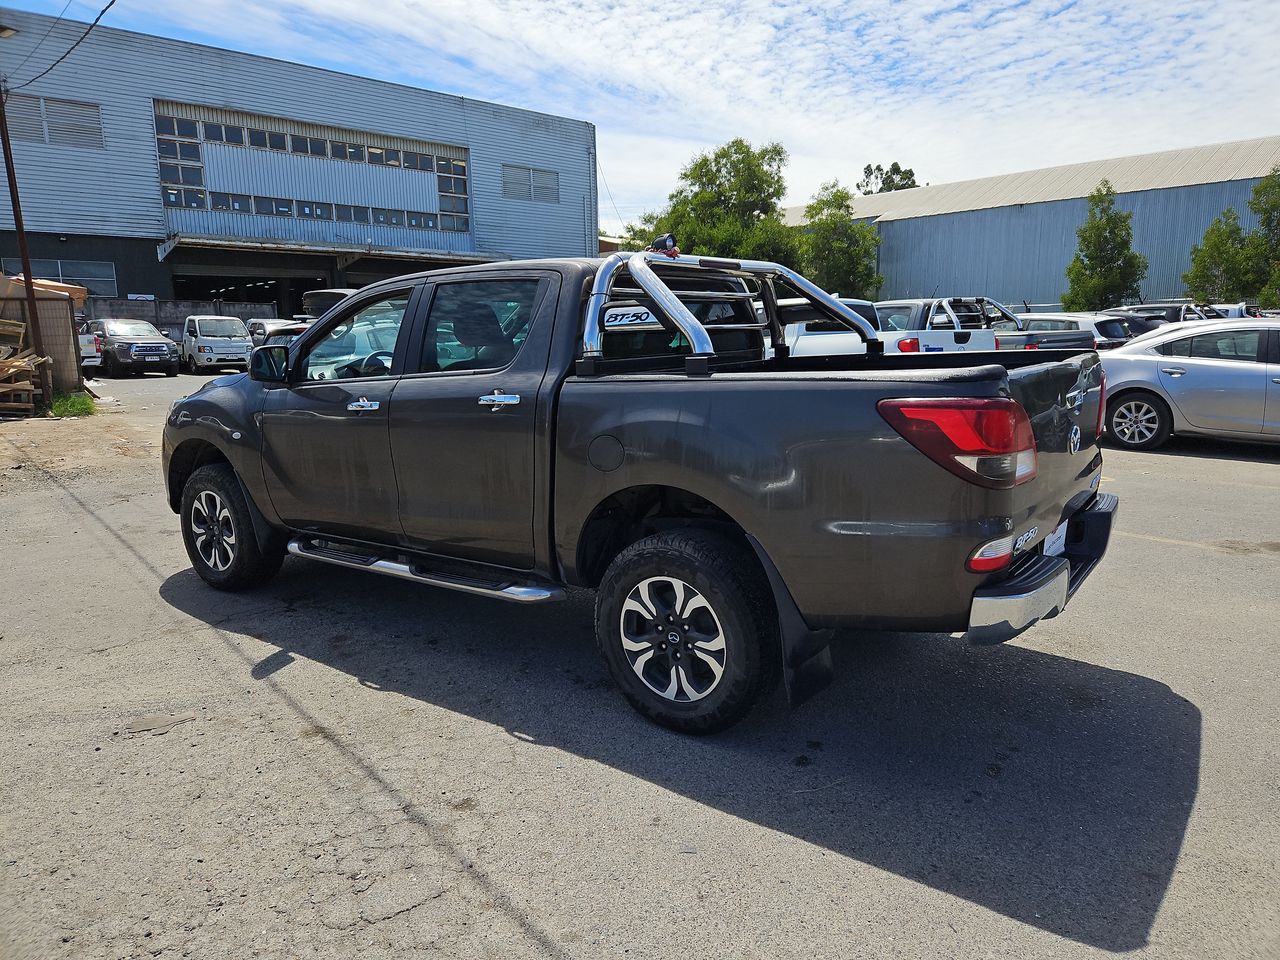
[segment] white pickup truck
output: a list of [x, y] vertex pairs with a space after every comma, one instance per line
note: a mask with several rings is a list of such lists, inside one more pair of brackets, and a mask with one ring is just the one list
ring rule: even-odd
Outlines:
[[[990, 329], [961, 329], [957, 327], [917, 329], [887, 325], [883, 322], [878, 305], [865, 300], [841, 298], [840, 302], [849, 307], [876, 327], [886, 354], [904, 353], [974, 351], [989, 351], [997, 349], [996, 334]], [[793, 357], [811, 357], [866, 353], [866, 348], [859, 335], [849, 336], [853, 331], [818, 315], [816, 310], [808, 301], [785, 299], [778, 302], [780, 319], [784, 322], [786, 342]]]

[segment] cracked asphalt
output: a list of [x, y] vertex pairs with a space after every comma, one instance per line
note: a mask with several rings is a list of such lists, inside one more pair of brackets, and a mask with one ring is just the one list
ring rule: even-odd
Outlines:
[[1280, 469], [1280, 449], [1186, 440], [1145, 456], [1108, 450], [1104, 486], [1124, 501], [1110, 555], [1063, 615], [1002, 646], [976, 649], [944, 636], [849, 635], [836, 644], [837, 683], [795, 712], [775, 697], [726, 735], [690, 740], [644, 723], [612, 688], [591, 638], [591, 595], [533, 611], [292, 559], [267, 589], [231, 597], [206, 589], [190, 570], [159, 476], [159, 431], [168, 402], [194, 385], [188, 377], [103, 382], [117, 400], [92, 419], [0, 424], [0, 958], [272, 957], [987, 958], [1139, 956], [1280, 958]]

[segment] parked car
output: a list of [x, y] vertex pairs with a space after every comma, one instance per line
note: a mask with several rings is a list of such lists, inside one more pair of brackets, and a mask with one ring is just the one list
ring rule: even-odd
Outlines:
[[1135, 332], [1148, 332], [1165, 323], [1193, 322], [1201, 322], [1212, 318], [1193, 304], [1185, 302], [1139, 304], [1109, 309], [1102, 312], [1127, 319]]
[[[162, 438], [165, 482], [193, 568], [211, 587], [240, 591], [272, 578], [286, 554], [522, 604], [559, 600], [569, 585], [595, 588], [597, 640], [616, 684], [640, 713], [677, 730], [704, 733], [735, 723], [779, 674], [794, 704], [830, 681], [829, 631], [838, 626], [915, 631], [970, 631], [971, 639], [1000, 639], [1061, 611], [1105, 551], [1117, 498], [1100, 493], [1101, 366], [1095, 352], [882, 354], [873, 324], [786, 267], [649, 252], [608, 257], [496, 263], [400, 277], [367, 287], [287, 346], [259, 346], [248, 377], [217, 378], [172, 406]], [[862, 355], [798, 358], [764, 351], [783, 337], [773, 285], [783, 282], [874, 346]]]
[[297, 325], [300, 321], [275, 318], [267, 319], [253, 319], [248, 321], [246, 325], [254, 346], [262, 345], [266, 340], [269, 334], [275, 330], [280, 328]]
[[1155, 449], [1175, 434], [1207, 435], [1244, 440], [1280, 442], [1280, 322], [1252, 319], [1169, 325], [1103, 355], [1109, 394], [1106, 431], [1115, 443], [1131, 449]]
[[263, 345], [289, 345], [310, 327], [311, 323], [293, 323], [283, 326], [277, 327], [268, 333]]
[[181, 349], [181, 363], [188, 373], [194, 373], [199, 369], [210, 370], [227, 367], [236, 367], [247, 370], [253, 345], [248, 329], [241, 319], [231, 316], [209, 315], [194, 315], [186, 318]]
[[1258, 307], [1244, 302], [1233, 304], [1216, 304], [1210, 305], [1220, 318], [1261, 318], [1263, 314]]
[[92, 321], [82, 318], [76, 320], [76, 329], [79, 347], [80, 365], [84, 372], [89, 373], [99, 368], [101, 364], [101, 339], [91, 328]]
[[[1025, 331], [1018, 317], [996, 301], [984, 297], [954, 298], [913, 299], [877, 302], [876, 307], [882, 331], [887, 335], [894, 331], [911, 331], [911, 336], [920, 338], [918, 345], [921, 352], [967, 348], [969, 340], [990, 331], [995, 349], [1032, 349], [1065, 348], [1093, 349], [1093, 338], [1079, 331], [1061, 330]], [[930, 343], [928, 338], [939, 332], [953, 338], [952, 342]]]
[[334, 306], [356, 292], [358, 288], [332, 288], [309, 291], [303, 294], [303, 314], [295, 316], [294, 320], [314, 320], [324, 315]]
[[148, 322], [124, 318], [101, 318], [83, 321], [78, 330], [82, 366], [86, 368], [99, 368], [106, 377], [113, 377], [152, 370], [172, 376], [177, 376], [179, 359], [177, 346]]
[[[866, 353], [866, 344], [859, 334], [840, 323], [824, 316], [807, 300], [795, 298], [778, 300], [780, 321], [783, 325], [785, 341], [792, 356], [800, 357], [844, 355]], [[926, 352], [995, 350], [996, 346], [995, 334], [988, 330], [965, 331], [939, 330], [913, 331], [909, 330], [881, 329], [876, 307], [869, 301], [840, 297], [840, 302], [865, 319], [879, 331], [877, 337], [886, 353], [913, 353]], [[763, 308], [759, 306], [757, 312], [763, 317]]]
[[1027, 313], [1017, 315], [1026, 329], [1033, 332], [1048, 330], [1082, 330], [1090, 332], [1094, 339], [1094, 348], [1098, 350], [1114, 349], [1137, 335], [1130, 327], [1127, 318], [1101, 313], [1062, 312], [1058, 313]]

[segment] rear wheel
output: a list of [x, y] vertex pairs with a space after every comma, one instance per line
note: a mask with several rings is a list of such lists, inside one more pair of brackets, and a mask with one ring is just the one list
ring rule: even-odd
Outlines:
[[598, 591], [596, 609], [596, 637], [612, 676], [630, 702], [640, 713], [662, 725], [687, 733], [703, 734], [725, 729], [740, 720], [778, 676], [779, 654], [776, 619], [767, 583], [754, 555], [746, 547], [726, 537], [700, 529], [658, 533], [629, 546], [611, 563]]
[[228, 464], [210, 464], [194, 471], [184, 487], [181, 506], [181, 528], [188, 555], [197, 574], [210, 585], [218, 589], [232, 591], [248, 589], [264, 584], [278, 572], [284, 557], [283, 550], [262, 552], [255, 537], [247, 503], [233, 471]]
[[1138, 450], [1155, 449], [1167, 441], [1172, 432], [1172, 416], [1168, 406], [1163, 400], [1153, 394], [1143, 392], [1125, 394], [1114, 398], [1108, 405], [1107, 432], [1114, 442], [1123, 447]]

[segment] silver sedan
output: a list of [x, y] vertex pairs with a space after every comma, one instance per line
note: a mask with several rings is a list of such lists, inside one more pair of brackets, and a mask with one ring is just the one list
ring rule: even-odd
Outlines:
[[1131, 449], [1152, 449], [1164, 443], [1172, 434], [1207, 435], [1242, 440], [1280, 442], [1280, 322], [1252, 318], [1165, 326], [1100, 355], [1107, 380], [1106, 430], [1115, 443]]

